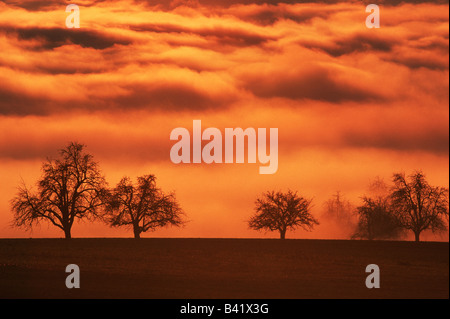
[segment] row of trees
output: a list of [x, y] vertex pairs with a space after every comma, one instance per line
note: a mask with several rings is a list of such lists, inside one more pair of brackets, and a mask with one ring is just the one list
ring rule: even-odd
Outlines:
[[[48, 159], [42, 166], [43, 175], [37, 184], [38, 192], [32, 192], [23, 182], [11, 203], [14, 214], [13, 226], [28, 228], [44, 220], [61, 229], [67, 238], [71, 238], [71, 231], [74, 221], [78, 219], [99, 219], [114, 227], [126, 226], [132, 229], [135, 238], [140, 238], [141, 233], [165, 226], [181, 226], [186, 223], [185, 216], [173, 193], [165, 193], [156, 186], [156, 179], [154, 175], [146, 175], [138, 178], [136, 184], [128, 177], [122, 178], [115, 188], [109, 188], [92, 156], [84, 151], [85, 146], [78, 143], [71, 143], [64, 149], [60, 150], [59, 159]], [[398, 238], [407, 231], [412, 231], [419, 242], [421, 232], [429, 229], [434, 232], [447, 229], [449, 211], [448, 188], [430, 186], [421, 172], [417, 172], [407, 177], [403, 174], [394, 174], [391, 188], [378, 178], [371, 186], [371, 195], [362, 196], [362, 205], [356, 207], [342, 197], [339, 192], [331, 199], [326, 202], [326, 209], [323, 218], [337, 222], [340, 226], [352, 230], [351, 238], [382, 239]], [[310, 232], [320, 222], [311, 215], [311, 201], [290, 190], [286, 193], [278, 192], [268, 192], [256, 200], [255, 212], [248, 222], [248, 227], [255, 230], [278, 231], [281, 239], [285, 239], [287, 231], [302, 228]]]
[[[370, 195], [363, 195], [361, 206], [355, 206], [347, 200], [338, 192], [325, 203], [325, 211], [321, 218], [335, 223], [337, 227], [348, 230], [352, 239], [397, 239], [403, 236], [406, 232], [411, 231], [415, 237], [415, 241], [420, 241], [420, 235], [426, 230], [430, 230], [434, 233], [447, 230], [449, 210], [448, 188], [431, 186], [427, 181], [423, 173], [419, 171], [409, 176], [399, 173], [393, 175], [392, 186], [388, 186], [384, 181], [378, 178], [370, 186]], [[285, 238], [287, 230], [294, 230], [299, 227], [311, 231], [319, 222], [310, 214], [312, 200], [306, 199], [294, 192], [290, 191], [286, 193], [276, 192], [268, 192], [256, 201], [256, 212], [247, 223], [251, 229], [269, 231], [279, 231], [281, 240]]]
[[108, 188], [105, 178], [100, 172], [98, 165], [94, 160], [92, 156], [84, 151], [85, 146], [78, 143], [71, 143], [64, 149], [60, 150], [60, 155], [58, 159], [48, 159], [42, 166], [43, 175], [37, 184], [37, 192], [32, 192], [24, 183], [19, 187], [17, 195], [12, 199], [11, 204], [14, 214], [13, 225], [28, 229], [42, 221], [46, 221], [62, 230], [67, 238], [71, 238], [71, 232], [74, 221], [78, 219], [86, 219], [90, 220], [99, 219], [114, 227], [124, 226], [132, 228], [135, 238], [140, 238], [141, 233], [169, 225], [180, 226], [185, 224], [184, 213], [177, 202], [174, 193], [166, 194], [156, 186], [156, 179], [154, 175], [146, 175], [138, 178], [135, 184], [127, 177], [122, 178], [115, 188]]
[[356, 207], [347, 200], [343, 199], [339, 192], [331, 199], [327, 203], [325, 215], [336, 222], [337, 224], [352, 230], [351, 238], [371, 239], [396, 239], [402, 237], [409, 231], [413, 233], [416, 241], [420, 241], [420, 236], [425, 230], [430, 230], [434, 233], [447, 230], [449, 211], [449, 189], [442, 187], [436, 187], [429, 184], [422, 172], [418, 171], [408, 176], [403, 173], [393, 174], [392, 185], [387, 185], [382, 179], [378, 178], [369, 186], [369, 195], [361, 196], [362, 204]]

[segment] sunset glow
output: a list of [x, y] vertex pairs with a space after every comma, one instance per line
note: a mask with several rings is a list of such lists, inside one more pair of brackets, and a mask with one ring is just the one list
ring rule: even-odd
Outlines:
[[[59, 1], [7, 1], [0, 3], [0, 237], [63, 237], [62, 231], [44, 223], [29, 232], [9, 226], [13, 217], [9, 203], [22, 180], [32, 187], [41, 174], [41, 163], [72, 141], [83, 143], [98, 162], [110, 186], [115, 186], [123, 176], [135, 177], [155, 173], [159, 187], [167, 191], [174, 191], [189, 220], [185, 227], [161, 229], [142, 237], [277, 237], [276, 233], [259, 233], [249, 229], [246, 222], [253, 213], [256, 199], [264, 191], [293, 189], [312, 200], [312, 213], [321, 223], [311, 232], [300, 230], [286, 234], [288, 238], [349, 238], [339, 226], [321, 218], [325, 201], [338, 191], [357, 206], [361, 196], [368, 192], [368, 184], [378, 176], [390, 183], [393, 173], [422, 170], [432, 185], [449, 187], [449, 6], [446, 2], [406, 3], [380, 1], [381, 29], [367, 29], [365, 23], [366, 15], [364, 2], [249, 1], [245, 0], [103, 1], [80, 0], [80, 29], [66, 29], [66, 4]], [[278, 170], [272, 175], [259, 174], [260, 164], [173, 164], [169, 153], [175, 142], [170, 140], [171, 130], [181, 127], [192, 130], [193, 120], [201, 120], [203, 128], [214, 127], [224, 132], [225, 128], [278, 128]], [[100, 222], [81, 222], [73, 226], [73, 237], [131, 237], [130, 230], [112, 228]], [[448, 241], [448, 232], [440, 235], [424, 234], [423, 240]]]

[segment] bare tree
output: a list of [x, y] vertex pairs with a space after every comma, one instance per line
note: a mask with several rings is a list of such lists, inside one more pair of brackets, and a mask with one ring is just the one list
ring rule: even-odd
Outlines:
[[325, 207], [324, 211], [321, 217], [322, 218], [327, 220], [338, 226], [342, 233], [349, 237], [354, 230], [355, 224], [355, 215], [354, 213], [355, 209], [354, 205], [341, 194], [338, 190], [333, 196], [326, 201], [324, 205]]
[[399, 238], [402, 234], [402, 229], [398, 220], [392, 210], [392, 206], [387, 198], [378, 198], [362, 197], [363, 205], [356, 208], [359, 215], [359, 218], [355, 233], [353, 234], [352, 238], [364, 238], [369, 240], [380, 239], [394, 239]]
[[394, 212], [388, 185], [378, 176], [369, 186], [369, 191], [370, 195], [366, 195], [362, 197], [363, 204], [356, 209], [359, 216], [355, 232], [352, 236], [353, 239], [358, 238], [371, 240], [378, 239], [395, 239], [399, 238], [404, 234], [400, 223]]
[[444, 231], [448, 228], [444, 219], [448, 221], [449, 211], [449, 189], [442, 187], [434, 187], [429, 185], [424, 175], [421, 171], [417, 171], [407, 178], [404, 173], [400, 173], [394, 174], [393, 178], [394, 186], [392, 192], [392, 198], [396, 213], [401, 223], [404, 228], [413, 232], [415, 236], [415, 241], [420, 241], [420, 234], [424, 231], [429, 229], [433, 232]]
[[264, 197], [256, 199], [256, 212], [247, 223], [251, 229], [258, 230], [279, 231], [281, 239], [285, 239], [287, 230], [290, 229], [294, 230], [299, 226], [306, 230], [312, 230], [314, 226], [320, 224], [310, 213], [311, 200], [306, 199], [297, 195], [297, 193], [289, 190], [287, 193], [277, 192], [268, 192], [262, 195]]
[[134, 237], [138, 239], [143, 232], [152, 231], [159, 227], [171, 225], [176, 226], [181, 226], [186, 222], [181, 218], [184, 214], [182, 210], [177, 202], [174, 194], [164, 194], [160, 189], [156, 187], [156, 179], [154, 175], [147, 175], [137, 178], [137, 184], [133, 184], [130, 178], [126, 177], [122, 178], [116, 187], [109, 194], [106, 207], [106, 220], [112, 226], [116, 227], [125, 226], [132, 227], [134, 233]]
[[93, 160], [93, 156], [84, 152], [85, 145], [73, 142], [59, 151], [60, 155], [58, 159], [48, 159], [42, 166], [43, 175], [37, 183], [38, 192], [34, 193], [24, 184], [18, 188], [18, 194], [11, 200], [12, 210], [14, 214], [13, 225], [30, 229], [32, 225], [44, 220], [61, 229], [64, 233], [66, 238], [71, 238], [71, 230], [75, 219], [90, 219], [98, 216], [98, 209], [102, 205], [101, 194], [106, 187], [106, 183], [98, 168], [98, 164]]

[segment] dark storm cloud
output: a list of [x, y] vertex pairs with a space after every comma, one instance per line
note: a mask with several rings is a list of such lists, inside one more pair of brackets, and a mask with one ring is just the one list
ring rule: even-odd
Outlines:
[[439, 59], [439, 60], [424, 56], [408, 56], [404, 57], [398, 56], [398, 57], [394, 56], [389, 59], [389, 61], [399, 64], [403, 65], [411, 69], [425, 68], [433, 70], [448, 70], [449, 68], [448, 60]]
[[3, 0], [5, 1], [1, 1], [8, 5], [25, 9], [28, 11], [42, 11], [51, 9], [58, 5], [61, 5], [62, 1], [52, 0], [47, 1], [35, 0]]
[[391, 55], [384, 58], [386, 61], [390, 61], [399, 64], [403, 65], [411, 69], [425, 68], [433, 70], [439, 70], [444, 71], [449, 69], [449, 61], [448, 57], [449, 51], [449, 47], [448, 36], [444, 35], [439, 36], [434, 34], [431, 39], [426, 37], [421, 38], [410, 41], [404, 46], [395, 51]]
[[[398, 29], [399, 34], [377, 32], [348, 34], [354, 25], [354, 21], [346, 21], [347, 15], [329, 16], [330, 20], [301, 26], [305, 31], [305, 37], [292, 31], [292, 23], [281, 23], [264, 27], [243, 21], [232, 13], [260, 14], [254, 19], [269, 23], [273, 20], [269, 10], [273, 10], [276, 18], [288, 19], [291, 14], [308, 19], [318, 14], [323, 6], [324, 17], [330, 12], [326, 5], [297, 6], [293, 9], [282, 5], [245, 8], [235, 10], [229, 9], [192, 14], [190, 10], [173, 10], [173, 15], [150, 12], [148, 16], [138, 11], [136, 19], [132, 16], [117, 22], [119, 8], [103, 22], [104, 30], [52, 28], [0, 25], [0, 36], [7, 33], [5, 46], [16, 56], [0, 55], [0, 64], [8, 75], [1, 77], [0, 96], [0, 114], [21, 115], [45, 115], [75, 111], [85, 112], [127, 110], [219, 110], [252, 95], [261, 98], [284, 98], [294, 100], [311, 100], [340, 104], [344, 102], [391, 102], [400, 96], [405, 97], [403, 81], [408, 80], [410, 75], [396, 72], [406, 69], [384, 61], [406, 65], [414, 71], [424, 66], [438, 71], [448, 69], [448, 63], [442, 62], [442, 58], [448, 58], [448, 46], [440, 35], [430, 36], [418, 26]], [[365, 70], [363, 63], [359, 64], [357, 53], [362, 53], [369, 63], [380, 63], [380, 67]], [[431, 55], [408, 55], [409, 47], [425, 51], [434, 51]], [[395, 82], [380, 71], [381, 67], [399, 75]], [[435, 8], [422, 17], [429, 20], [440, 14], [440, 8]], [[74, 88], [71, 97], [66, 97], [62, 80]], [[326, 22], [336, 22], [346, 32], [341, 32], [332, 26], [326, 29]], [[342, 6], [342, 10], [353, 12], [353, 7]], [[396, 14], [403, 15], [402, 9], [393, 8]], [[121, 3], [127, 15], [128, 3]], [[82, 46], [75, 50], [65, 44]], [[109, 24], [119, 27], [108, 30]], [[441, 27], [437, 28], [440, 34], [445, 34]], [[322, 38], [324, 27], [328, 36]], [[397, 52], [399, 46], [403, 51]]]
[[144, 108], [159, 109], [169, 111], [197, 110], [218, 109], [226, 106], [236, 100], [236, 97], [231, 96], [224, 94], [215, 94], [202, 90], [191, 87], [185, 84], [169, 83], [164, 84], [150, 85], [134, 85], [123, 87], [131, 92], [125, 96], [117, 97], [110, 102], [118, 108], [125, 109], [146, 109]]
[[[1, 1], [11, 6], [22, 8], [28, 11], [46, 11], [61, 8], [63, 11], [67, 5], [74, 2], [73, 1], [49, 0], [5, 0]], [[84, 7], [94, 6], [100, 3], [107, 1], [108, 0], [96, 0], [88, 1], [84, 0], [80, 2], [75, 3], [81, 5]]]
[[29, 95], [24, 92], [16, 91], [12, 91], [7, 89], [3, 87], [0, 87], [0, 115], [26, 115], [30, 114], [45, 115], [50, 112], [49, 101], [42, 97], [37, 97]]
[[402, 40], [392, 37], [383, 37], [372, 34], [358, 33], [353, 35], [326, 41], [316, 42], [305, 40], [299, 41], [299, 44], [309, 49], [315, 50], [319, 50], [337, 58], [346, 55], [350, 55], [356, 53], [362, 53], [366, 52], [371, 54], [386, 53], [380, 57], [384, 60], [392, 62], [406, 66], [411, 69], [424, 68], [435, 70], [444, 70], [448, 69], [448, 58], [443, 60], [443, 57], [448, 56], [448, 40], [438, 36], [431, 40], [427, 39], [406, 39]]
[[211, 93], [205, 90], [195, 88], [186, 84], [169, 83], [163, 84], [147, 83], [149, 84], [112, 85], [111, 90], [113, 94], [115, 90], [127, 90], [127, 94], [104, 96], [93, 93], [87, 95], [82, 99], [72, 100], [68, 98], [64, 100], [54, 98], [50, 96], [39, 96], [37, 93], [31, 94], [25, 91], [18, 90], [14, 91], [2, 88], [0, 88], [0, 115], [15, 115], [19, 116], [34, 115], [44, 116], [54, 114], [69, 114], [73, 112], [80, 112], [90, 113], [100, 111], [114, 112], [118, 111], [147, 110], [151, 111], [160, 110], [168, 111], [199, 110], [218, 109], [226, 107], [238, 97], [223, 93]]
[[54, 75], [65, 74], [87, 74], [100, 73], [109, 70], [101, 66], [90, 66], [82, 67], [75, 65], [49, 65], [41, 64], [35, 66], [28, 71], [32, 71], [37, 72]]
[[40, 43], [35, 46], [34, 50], [49, 50], [66, 45], [75, 44], [85, 48], [104, 49], [114, 46], [115, 44], [128, 45], [133, 42], [129, 39], [124, 38], [117, 35], [102, 33], [98, 31], [81, 29], [53, 28], [27, 27], [20, 27], [0, 26], [0, 32], [10, 36], [15, 35], [20, 40], [36, 40]]
[[304, 7], [300, 9], [296, 6], [283, 3], [279, 3], [275, 5], [265, 3], [261, 4], [259, 3], [248, 6], [243, 6], [241, 5], [228, 8], [225, 12], [233, 15], [244, 21], [245, 21], [265, 26], [272, 25], [281, 20], [289, 20], [299, 24], [309, 23], [314, 18], [328, 19], [331, 15], [344, 10], [343, 8], [320, 6], [313, 2], [311, 7]]
[[[155, 2], [151, 0], [135, 0], [134, 2], [139, 4], [144, 3], [151, 7], [157, 7], [166, 10], [173, 9], [180, 6], [187, 6], [192, 7], [203, 6], [220, 7], [224, 8], [239, 5], [250, 5], [257, 4], [255, 5], [267, 4], [271, 5], [284, 4], [298, 4], [311, 3], [326, 4], [347, 3], [350, 1], [340, 0], [321, 0], [317, 1], [309, 0], [240, 0], [168, 0]], [[399, 5], [403, 3], [410, 3], [414, 4], [425, 3], [448, 4], [449, 0], [436, 0], [432, 1], [424, 0], [378, 0], [376, 4], [389, 5]], [[364, 6], [375, 2], [372, 0], [364, 0], [362, 1], [353, 1], [356, 2], [361, 2]]]
[[259, 97], [267, 98], [276, 97], [286, 98], [296, 100], [306, 99], [336, 103], [348, 101], [354, 101], [358, 102], [380, 100], [384, 99], [382, 95], [375, 93], [375, 90], [371, 90], [360, 87], [352, 83], [346, 83], [333, 77], [332, 71], [321, 67], [313, 67], [306, 71], [300, 70], [286, 74], [282, 73], [262, 74], [258, 76], [249, 77], [245, 87]]
[[321, 10], [306, 12], [295, 13], [283, 10], [275, 10], [271, 8], [266, 8], [250, 14], [243, 15], [240, 16], [243, 20], [252, 22], [257, 24], [266, 25], [270, 25], [280, 20], [289, 20], [293, 21], [297, 23], [303, 23], [317, 17], [326, 18], [330, 13], [326, 10]]
[[[307, 0], [267, 0], [263, 1], [257, 0], [167, 0], [163, 1], [143, 0], [136, 0], [133, 2], [137, 5], [145, 4], [149, 7], [165, 10], [170, 10], [182, 6], [199, 7], [197, 6], [212, 7], [220, 7], [225, 8], [238, 5], [259, 5], [266, 4], [275, 6], [279, 4], [291, 4], [314, 3], [325, 4], [348, 3], [348, 1], [340, 0], [321, 0], [317, 1]], [[55, 9], [60, 7], [64, 8], [73, 1], [47, 0], [3, 0], [7, 5], [22, 8], [28, 11], [43, 11]], [[394, 6], [404, 3], [420, 4], [421, 3], [448, 4], [449, 0], [436, 0], [432, 1], [424, 0], [378, 0], [377, 4], [382, 5], [390, 5]], [[84, 0], [76, 4], [82, 7], [91, 7], [105, 3], [114, 3], [114, 0]], [[360, 2], [365, 6], [374, 2], [371, 0], [364, 0]]]
[[350, 54], [357, 52], [372, 52], [377, 51], [386, 52], [390, 52], [396, 43], [396, 39], [382, 38], [372, 34], [362, 33], [364, 34], [356, 34], [346, 37], [323, 43], [313, 43], [305, 41], [301, 41], [300, 44], [308, 48], [321, 50], [334, 57], [338, 57], [343, 55]]
[[35, 115], [44, 116], [56, 113], [69, 113], [76, 110], [82, 110], [87, 111], [92, 110], [91, 105], [92, 102], [86, 101], [86, 103], [81, 103], [78, 101], [58, 101], [46, 96], [41, 96], [23, 91], [14, 91], [0, 88], [0, 115], [13, 116], [20, 116]]

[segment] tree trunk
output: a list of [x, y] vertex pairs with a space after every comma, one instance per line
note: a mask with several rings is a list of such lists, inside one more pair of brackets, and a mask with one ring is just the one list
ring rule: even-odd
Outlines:
[[139, 227], [135, 227], [134, 230], [134, 238], [136, 239], [140, 239], [140, 232], [141, 234]]
[[280, 230], [280, 239], [284, 240], [285, 238], [286, 240], [286, 230], [284, 229], [285, 230]]
[[420, 232], [418, 231], [413, 233], [415, 234], [415, 242], [419, 242], [420, 240]]
[[71, 231], [70, 227], [66, 227], [64, 230], [65, 235], [65, 239], [69, 239], [73, 238], [71, 236]]

